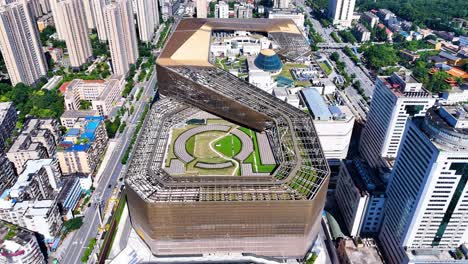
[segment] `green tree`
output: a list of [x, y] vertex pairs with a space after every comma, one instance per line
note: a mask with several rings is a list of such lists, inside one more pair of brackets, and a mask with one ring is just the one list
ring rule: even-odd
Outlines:
[[438, 72], [434, 73], [426, 85], [426, 87], [429, 91], [436, 92], [434, 93], [439, 92], [451, 89], [450, 85], [444, 80], [451, 76], [448, 73], [441, 71]]
[[398, 57], [397, 52], [392, 45], [386, 44], [382, 44], [380, 45], [372, 45], [366, 48], [363, 54], [366, 60], [368, 66], [373, 69], [378, 69], [383, 67], [395, 65], [398, 61]]

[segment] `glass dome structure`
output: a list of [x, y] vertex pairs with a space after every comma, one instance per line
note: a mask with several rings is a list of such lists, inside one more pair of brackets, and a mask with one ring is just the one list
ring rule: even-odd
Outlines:
[[282, 67], [282, 63], [278, 55], [271, 49], [262, 49], [254, 61], [255, 66], [260, 69], [265, 71], [274, 72], [281, 71]]

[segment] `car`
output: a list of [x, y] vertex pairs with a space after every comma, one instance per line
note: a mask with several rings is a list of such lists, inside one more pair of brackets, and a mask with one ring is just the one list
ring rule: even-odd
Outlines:
[[109, 183], [108, 188], [111, 188], [113, 186], [110, 184]]

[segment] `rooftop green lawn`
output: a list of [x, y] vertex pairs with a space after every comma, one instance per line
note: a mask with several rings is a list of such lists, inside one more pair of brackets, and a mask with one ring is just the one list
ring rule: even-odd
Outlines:
[[256, 133], [253, 131], [247, 128], [241, 127], [239, 129], [251, 137], [253, 141], [254, 145], [254, 151], [245, 161], [244, 159], [244, 163], [248, 163], [252, 164], [252, 168], [253, 172], [260, 173], [269, 173], [273, 172], [276, 167], [276, 164], [262, 164], [261, 162], [260, 153], [257, 140]]
[[242, 147], [242, 144], [240, 140], [237, 136], [233, 135], [228, 135], [214, 143], [214, 148], [225, 156], [232, 158], [233, 157], [239, 153]]
[[320, 62], [318, 63], [319, 65], [326, 74], [329, 75], [331, 74], [333, 70], [325, 63], [324, 62]]

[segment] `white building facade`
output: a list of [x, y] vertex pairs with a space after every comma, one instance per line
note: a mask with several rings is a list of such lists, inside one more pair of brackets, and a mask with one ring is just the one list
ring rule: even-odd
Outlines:
[[366, 124], [361, 136], [360, 151], [361, 155], [367, 160], [372, 167], [386, 167], [386, 160], [392, 160], [396, 158], [398, 150], [408, 119], [419, 116], [424, 116], [427, 109], [434, 105], [435, 100], [428, 91], [423, 88], [421, 83], [416, 82], [414, 78], [407, 73], [403, 72], [399, 72], [387, 77], [379, 77], [376, 81], [376, 86]]
[[130, 64], [136, 63], [138, 56], [138, 49], [136, 33], [134, 22], [132, 3], [130, 0], [120, 0], [106, 6], [104, 10], [104, 16], [110, 50], [112, 62], [113, 73], [119, 75], [125, 75], [129, 72]]
[[142, 42], [150, 42], [153, 38], [156, 30], [159, 24], [159, 13], [157, 4], [158, 4], [157, 0], [136, 0], [137, 18], [139, 33], [139, 37]]
[[351, 27], [351, 23], [353, 18], [353, 14], [356, 0], [330, 0], [329, 5], [329, 15], [332, 20], [333, 24], [338, 26], [339, 27], [343, 28], [347, 28]]
[[64, 38], [70, 59], [70, 65], [75, 68], [79, 68], [92, 57], [92, 51], [90, 39], [88, 33], [88, 28], [85, 15], [83, 2], [80, 0], [66, 0], [58, 3], [59, 16], [63, 19], [59, 23], [63, 23], [64, 33]]
[[461, 129], [468, 124], [466, 116], [467, 108], [433, 108], [429, 109], [424, 120], [420, 118], [407, 125], [401, 147], [391, 177], [387, 193], [388, 197], [381, 231], [379, 235], [388, 263], [409, 263], [407, 252], [416, 249], [452, 249], [459, 246], [468, 240], [468, 224], [466, 220], [468, 216], [468, 135], [466, 128]]
[[19, 83], [23, 83], [27, 85], [35, 84], [41, 77], [46, 75], [47, 71], [47, 66], [39, 37], [35, 19], [32, 14], [26, 2], [14, 2], [0, 7], [0, 50], [4, 59], [7, 70], [13, 85]]

